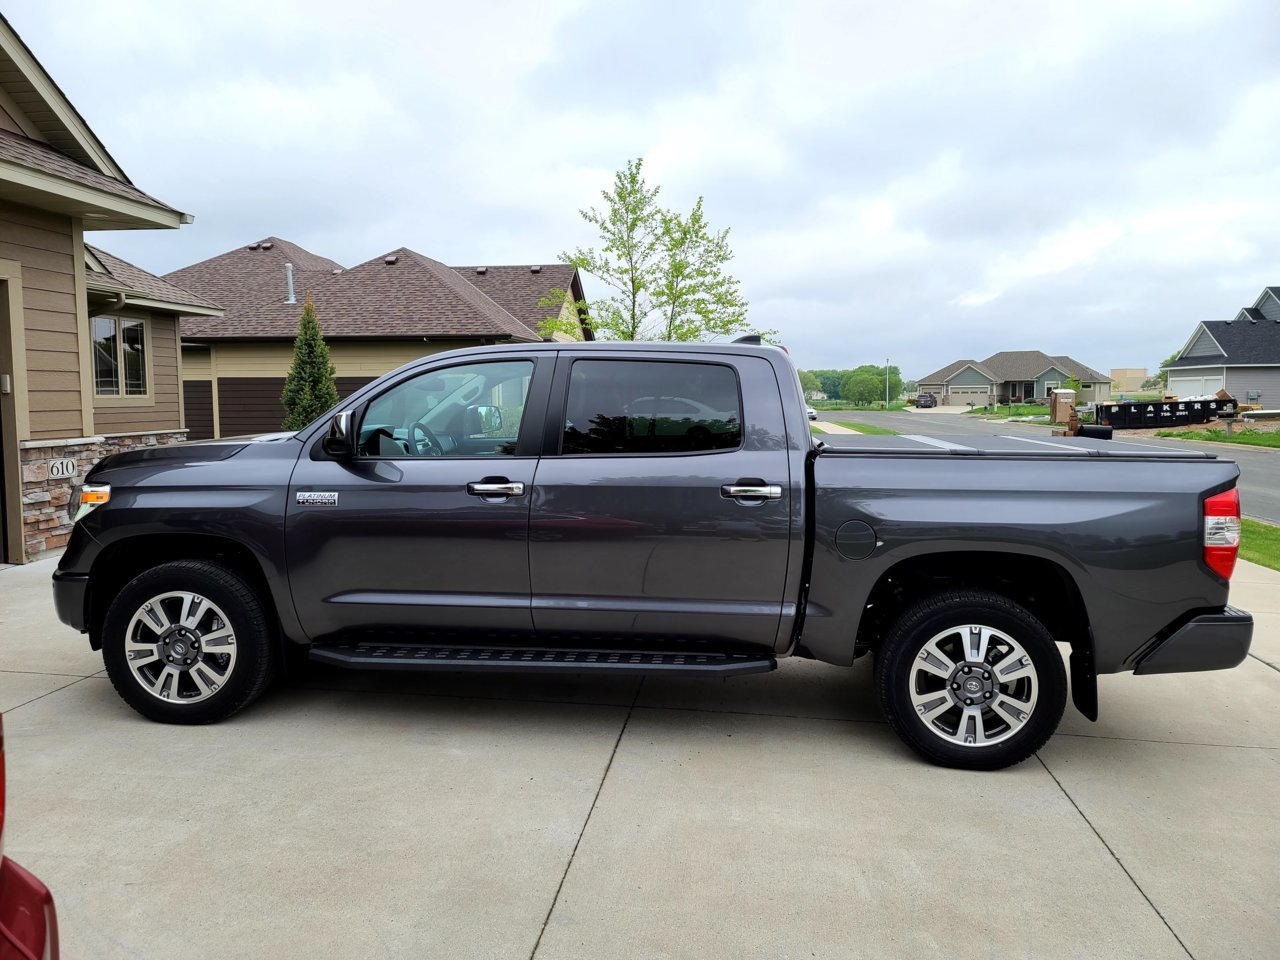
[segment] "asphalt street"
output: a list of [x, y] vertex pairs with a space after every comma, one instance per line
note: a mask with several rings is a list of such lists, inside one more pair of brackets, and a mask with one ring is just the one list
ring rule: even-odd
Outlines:
[[[1220, 444], [1129, 437], [1118, 431], [1116, 439], [1150, 446], [1183, 447], [1188, 443], [1195, 443], [1197, 448], [1237, 462], [1241, 471], [1240, 488], [1244, 515], [1280, 525], [1280, 451]], [[819, 411], [819, 419], [825, 421], [851, 421], [889, 428], [901, 433], [950, 436], [1045, 436], [1049, 429], [1043, 425], [1014, 423], [986, 420], [978, 416], [963, 414], [916, 412], [891, 412]]]

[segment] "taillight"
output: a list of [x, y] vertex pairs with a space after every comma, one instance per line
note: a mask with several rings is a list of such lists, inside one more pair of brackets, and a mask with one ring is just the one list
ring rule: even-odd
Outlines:
[[1204, 560], [1207, 566], [1225, 580], [1229, 580], [1233, 572], [1238, 553], [1241, 530], [1241, 514], [1238, 490], [1232, 489], [1207, 498], [1204, 502]]

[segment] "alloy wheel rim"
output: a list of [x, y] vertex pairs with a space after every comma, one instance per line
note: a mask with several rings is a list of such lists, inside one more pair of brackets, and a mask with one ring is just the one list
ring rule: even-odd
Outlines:
[[236, 639], [230, 621], [216, 604], [201, 595], [185, 591], [172, 591], [155, 596], [141, 605], [130, 620], [125, 636], [125, 658], [134, 679], [152, 696], [168, 702], [195, 703], [214, 695], [229, 680], [236, 663]]
[[1001, 743], [1022, 730], [1034, 712], [1039, 690], [1038, 674], [1030, 657], [1019, 642], [1003, 631], [983, 624], [961, 624], [939, 632], [921, 647], [908, 678], [908, 691], [914, 712], [930, 733], [955, 746], [979, 748]]

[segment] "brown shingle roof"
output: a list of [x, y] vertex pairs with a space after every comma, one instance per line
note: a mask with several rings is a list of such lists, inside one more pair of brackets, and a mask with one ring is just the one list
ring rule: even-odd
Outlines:
[[[314, 303], [326, 338], [425, 337], [492, 338], [502, 340], [537, 340], [536, 334], [450, 267], [406, 248], [400, 248], [344, 271], [319, 274], [313, 270], [296, 286], [299, 303], [286, 304], [282, 257], [279, 274], [269, 281], [240, 282], [240, 288], [219, 301], [227, 311], [222, 319], [188, 318], [183, 321], [182, 336], [187, 339], [291, 338], [296, 334], [302, 299], [309, 293]], [[201, 282], [210, 292], [214, 286], [230, 291], [238, 285], [235, 275], [222, 275], [221, 269], [246, 259], [227, 255], [167, 275], [194, 286]]]
[[575, 268], [565, 264], [517, 266], [506, 265], [481, 267], [471, 266], [452, 268], [536, 334], [542, 321], [557, 315], [557, 310], [538, 306], [540, 300], [545, 298], [553, 288], [571, 292], [577, 272]]
[[152, 197], [130, 184], [98, 172], [71, 159], [46, 145], [9, 131], [0, 129], [0, 161], [5, 161], [116, 196], [149, 206], [177, 213], [173, 208]]
[[305, 299], [306, 291], [343, 268], [336, 262], [314, 254], [288, 241], [275, 237], [268, 237], [165, 275], [167, 279], [216, 303], [224, 309], [227, 320], [247, 318], [262, 304], [282, 303], [286, 298], [286, 263], [293, 263], [295, 270], [295, 291], [299, 300]]
[[104, 274], [93, 270], [86, 270], [86, 285], [93, 288], [117, 290], [123, 292], [130, 292], [146, 298], [173, 304], [218, 309], [218, 305], [192, 292], [185, 290], [130, 263], [98, 247], [86, 244], [86, 249], [93, 254], [108, 272]]
[[[538, 340], [538, 324], [555, 311], [537, 305], [552, 289], [565, 289], [582, 296], [575, 268], [562, 264], [542, 265], [536, 273], [528, 266], [492, 265], [479, 275], [476, 267], [451, 267], [404, 247], [347, 270], [279, 237], [270, 237], [165, 275], [169, 279], [221, 306], [226, 311], [222, 319], [188, 318], [183, 321], [183, 336], [190, 340], [272, 338], [292, 338], [296, 333], [301, 301], [311, 294], [326, 337], [345, 338], [407, 337], [446, 337]], [[297, 304], [286, 304], [285, 262], [294, 264]]]

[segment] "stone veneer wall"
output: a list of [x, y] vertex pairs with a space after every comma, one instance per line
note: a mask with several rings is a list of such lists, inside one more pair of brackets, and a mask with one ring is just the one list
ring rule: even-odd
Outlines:
[[[116, 434], [65, 439], [24, 441], [20, 445], [22, 481], [23, 535], [24, 560], [31, 561], [60, 550], [66, 546], [73, 524], [70, 502], [73, 493], [91, 468], [105, 456], [134, 448], [179, 442], [185, 439], [186, 429], [151, 432]], [[48, 473], [49, 461], [72, 457], [78, 462], [75, 477], [50, 479]]]

